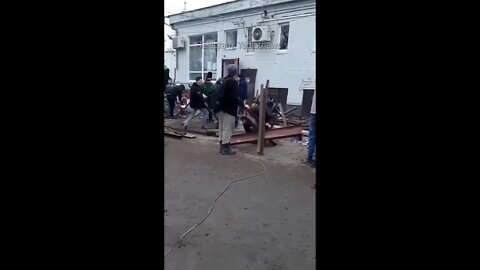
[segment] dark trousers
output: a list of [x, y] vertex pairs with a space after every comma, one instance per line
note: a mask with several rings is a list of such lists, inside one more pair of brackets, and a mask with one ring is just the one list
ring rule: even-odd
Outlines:
[[310, 124], [308, 142], [308, 160], [311, 161], [316, 161], [316, 114], [310, 114]]
[[206, 101], [209, 110], [208, 111], [208, 121], [210, 121], [211, 122], [213, 118], [212, 111], [213, 110], [212, 106], [212, 102], [210, 96], [207, 99], [207, 103]]
[[[239, 106], [237, 110], [237, 116], [235, 118], [235, 127], [237, 127], [239, 119], [239, 117], [243, 115], [244, 113], [244, 106]], [[242, 100], [243, 105], [245, 101], [246, 100]]]
[[167, 96], [167, 100], [169, 104], [169, 115], [173, 117], [174, 115], [174, 110], [176, 101], [175, 97]]
[[[238, 109], [238, 115], [243, 115], [244, 113], [244, 106], [239, 106]], [[242, 103], [245, 103], [245, 100], [242, 100]]]

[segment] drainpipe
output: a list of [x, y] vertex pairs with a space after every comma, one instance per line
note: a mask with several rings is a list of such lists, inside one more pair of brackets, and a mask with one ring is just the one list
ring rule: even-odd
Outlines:
[[280, 20], [284, 20], [296, 18], [311, 16], [315, 16], [316, 15], [315, 11], [314, 13], [307, 13], [295, 15], [281, 17], [277, 17], [269, 19], [263, 19], [262, 22], [267, 22]]
[[[178, 51], [179, 50], [175, 49], [175, 74], [174, 72], [175, 81], [176, 83], [176, 72], [178, 69]], [[176, 35], [177, 39], [179, 38], [178, 35], [178, 30], [174, 28], [172, 28], [175, 32], [175, 37]]]

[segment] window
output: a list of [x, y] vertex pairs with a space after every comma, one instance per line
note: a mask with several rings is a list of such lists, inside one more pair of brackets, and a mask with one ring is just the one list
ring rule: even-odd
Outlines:
[[202, 44], [202, 36], [198, 36], [194, 37], [190, 37], [190, 45], [195, 45]]
[[233, 31], [227, 31], [225, 32], [226, 36], [226, 48], [229, 49], [233, 49], [237, 47], [237, 31], [235, 30]]
[[280, 45], [279, 43], [280, 50], [287, 50], [288, 46], [289, 30], [289, 24], [283, 24], [281, 25], [280, 26]]
[[252, 35], [253, 27], [249, 27], [248, 30], [247, 47], [247, 53], [250, 52], [254, 52], [254, 45], [252, 41]]
[[212, 78], [216, 78], [216, 73], [217, 69], [216, 65], [217, 59], [217, 33], [209, 33], [204, 35], [194, 36], [190, 36], [189, 51], [189, 79], [192, 80], [199, 76], [205, 78], [208, 72], [212, 72]]

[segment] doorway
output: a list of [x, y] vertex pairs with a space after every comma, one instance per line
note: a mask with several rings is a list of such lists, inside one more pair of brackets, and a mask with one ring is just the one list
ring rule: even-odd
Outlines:
[[241, 72], [242, 73], [247, 83], [247, 104], [251, 105], [253, 102], [255, 95], [255, 85], [256, 79], [257, 69], [242, 69]]
[[309, 119], [312, 103], [313, 102], [314, 89], [303, 89], [303, 95], [301, 107], [301, 116], [306, 119]]
[[234, 58], [236, 59], [222, 59], [222, 78], [226, 77], [228, 75], [227, 70], [227, 66], [231, 64], [236, 64], [237, 66], [238, 71], [239, 69], [239, 58]]
[[276, 100], [277, 103], [282, 104], [283, 111], [284, 110], [286, 110], [287, 106], [287, 100], [288, 92], [288, 88], [275, 88], [269, 87], [267, 91], [267, 96]]

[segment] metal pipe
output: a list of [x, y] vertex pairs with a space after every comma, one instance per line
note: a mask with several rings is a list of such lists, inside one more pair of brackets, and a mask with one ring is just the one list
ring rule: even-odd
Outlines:
[[306, 13], [308, 14], [295, 15], [282, 17], [278, 18], [268, 19], [262, 20], [262, 22], [267, 22], [280, 20], [296, 18], [311, 16], [316, 15], [316, 13]]
[[[176, 70], [178, 70], [178, 51], [179, 50], [175, 49], [175, 78], [176, 76]], [[174, 32], [175, 30], [175, 34], [177, 38], [177, 43], [178, 41], [178, 31], [175, 27]]]

